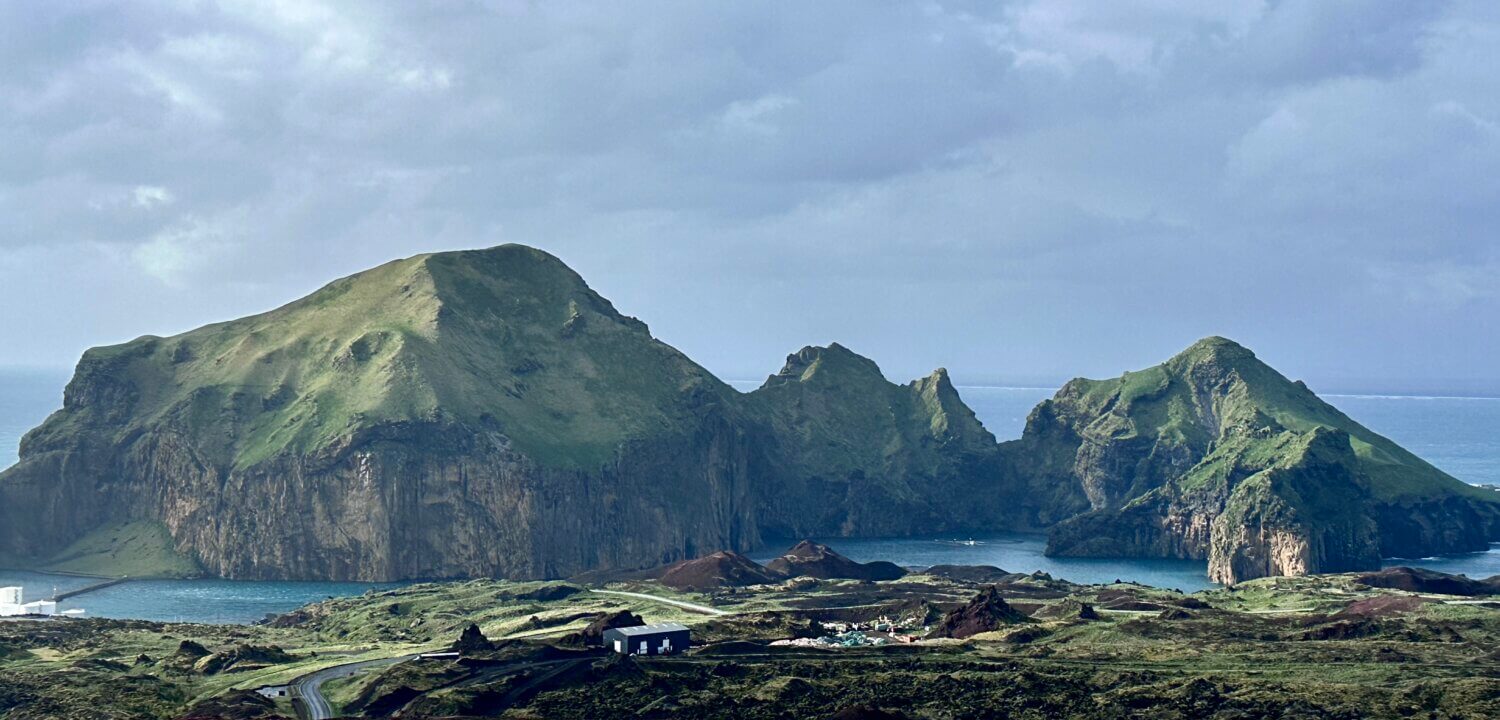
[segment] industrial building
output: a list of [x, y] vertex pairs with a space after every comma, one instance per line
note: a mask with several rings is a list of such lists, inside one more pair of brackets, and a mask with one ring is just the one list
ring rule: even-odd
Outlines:
[[0, 588], [0, 617], [36, 615], [43, 616], [53, 616], [58, 614], [56, 601], [36, 601], [29, 603], [23, 603], [23, 588], [13, 586]]
[[668, 655], [686, 650], [690, 645], [690, 631], [686, 626], [675, 623], [658, 624], [609, 629], [604, 631], [603, 638], [605, 646], [620, 654], [633, 655]]

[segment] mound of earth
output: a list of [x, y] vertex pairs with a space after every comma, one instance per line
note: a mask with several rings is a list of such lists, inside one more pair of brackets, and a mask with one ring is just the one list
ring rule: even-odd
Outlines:
[[288, 717], [278, 712], [274, 702], [252, 690], [236, 690], [223, 695], [205, 700], [192, 706], [179, 720], [291, 720]]
[[860, 704], [843, 708], [830, 716], [830, 720], [906, 720], [908, 716], [898, 711], [881, 708], [866, 704]]
[[659, 579], [664, 585], [681, 590], [700, 590], [724, 587], [739, 587], [777, 582], [778, 578], [762, 566], [739, 553], [732, 551], [720, 551], [703, 557], [684, 561], [668, 566]]
[[847, 579], [877, 581], [895, 580], [905, 576], [906, 571], [891, 562], [879, 561], [868, 563], [859, 563], [841, 555], [825, 545], [805, 539], [766, 565], [768, 571], [784, 577], [806, 576], [821, 579]]
[[1099, 620], [1100, 616], [1092, 605], [1073, 599], [1068, 599], [1061, 602], [1044, 606], [1032, 615], [1034, 618], [1050, 620]]
[[549, 584], [536, 589], [511, 595], [514, 599], [543, 602], [562, 600], [582, 592], [582, 588], [566, 584]]
[[470, 623], [464, 630], [457, 641], [451, 646], [451, 650], [456, 651], [463, 655], [485, 652], [493, 650], [495, 646], [482, 632], [476, 624]]
[[1353, 602], [1334, 616], [1380, 617], [1408, 613], [1419, 609], [1432, 601], [1427, 599], [1408, 596], [1387, 596], [1361, 599]]
[[995, 587], [991, 586], [983, 590], [965, 606], [947, 614], [940, 625], [933, 631], [933, 636], [960, 639], [986, 632], [990, 632], [1006, 626], [1029, 622], [1028, 618], [1005, 602]]
[[923, 574], [960, 582], [967, 582], [985, 584], [991, 584], [1023, 576], [1007, 572], [1000, 568], [988, 565], [944, 565], [931, 566], [925, 570]]
[[1367, 586], [1423, 593], [1463, 596], [1476, 596], [1500, 594], [1500, 583], [1495, 583], [1496, 577], [1486, 581], [1476, 581], [1465, 576], [1448, 574], [1421, 568], [1403, 567], [1392, 567], [1358, 576], [1354, 580]]
[[235, 672], [261, 668], [266, 666], [292, 662], [295, 657], [276, 646], [239, 645], [224, 651], [216, 652], [199, 658], [193, 665], [194, 672], [209, 675], [226, 672]]
[[647, 624], [641, 617], [627, 610], [622, 610], [613, 612], [602, 614], [579, 633], [564, 638], [564, 644], [582, 644], [586, 646], [597, 646], [602, 645], [602, 636], [606, 630], [624, 627], [631, 627]]

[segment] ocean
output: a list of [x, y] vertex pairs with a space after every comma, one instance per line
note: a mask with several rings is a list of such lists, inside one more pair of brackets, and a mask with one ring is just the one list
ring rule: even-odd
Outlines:
[[[1323, 395], [1357, 421], [1390, 438], [1459, 479], [1476, 484], [1500, 484], [1500, 399], [1371, 393]], [[1107, 582], [1118, 579], [1191, 591], [1209, 587], [1202, 563], [1190, 561], [1046, 558], [1041, 552], [1045, 541], [1038, 536], [991, 534], [973, 538], [819, 539], [857, 561], [886, 560], [909, 566], [939, 564], [989, 564], [1014, 572], [1044, 571], [1075, 582]], [[217, 622], [249, 622], [331, 596], [349, 595], [392, 586], [359, 583], [240, 582], [216, 580], [168, 581], [134, 581], [63, 602], [63, 608], [78, 607], [100, 616], [170, 621]], [[0, 370], [0, 468], [15, 463], [20, 437], [61, 406], [62, 391], [68, 372]], [[959, 386], [960, 393], [984, 424], [1001, 440], [1019, 437], [1031, 408], [1054, 393], [1052, 388]], [[1499, 546], [1489, 552], [1434, 558], [1390, 560], [1386, 564], [1418, 565], [1480, 578], [1500, 574]], [[0, 586], [22, 584], [30, 598], [48, 597], [55, 588], [65, 591], [90, 580], [48, 574], [0, 571]], [[741, 391], [759, 386], [759, 381], [730, 382]], [[766, 559], [782, 548], [772, 547], [754, 557]]]

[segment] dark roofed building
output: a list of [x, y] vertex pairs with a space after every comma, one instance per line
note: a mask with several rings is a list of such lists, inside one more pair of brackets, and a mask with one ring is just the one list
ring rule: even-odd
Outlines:
[[605, 631], [603, 636], [604, 646], [616, 652], [628, 655], [663, 655], [672, 654], [686, 650], [690, 644], [690, 631], [686, 626], [675, 623], [664, 623], [609, 629]]

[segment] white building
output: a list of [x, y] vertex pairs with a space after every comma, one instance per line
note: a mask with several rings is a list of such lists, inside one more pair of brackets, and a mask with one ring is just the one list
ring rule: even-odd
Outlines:
[[29, 603], [23, 603], [23, 589], [19, 587], [5, 587], [0, 589], [0, 617], [32, 615], [52, 616], [57, 614], [57, 603], [53, 601], [36, 601]]

